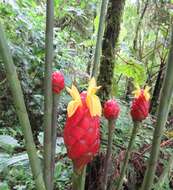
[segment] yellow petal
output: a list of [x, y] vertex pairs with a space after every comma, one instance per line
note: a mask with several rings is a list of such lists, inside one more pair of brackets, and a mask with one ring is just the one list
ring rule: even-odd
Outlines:
[[94, 77], [93, 76], [89, 82], [89, 87], [92, 87], [90, 88], [95, 87], [96, 87], [96, 81]]
[[93, 95], [89, 97], [88, 97], [86, 101], [88, 108], [90, 112], [91, 116], [101, 116], [102, 109], [100, 101], [98, 97], [99, 96]]
[[68, 87], [66, 87], [67, 92], [71, 95], [71, 89]]
[[94, 77], [92, 77], [92, 78], [89, 82], [88, 90], [87, 91], [88, 96], [89, 95], [93, 93], [93, 88], [97, 87], [96, 86], [96, 81]]
[[137, 89], [132, 92], [133, 93], [135, 98], [138, 98], [141, 94], [141, 90], [139, 89]]
[[149, 91], [151, 88], [152, 87], [146, 86], [145, 89], [148, 93]]
[[98, 97], [98, 96], [95, 95], [96, 92], [98, 92], [96, 91], [102, 87], [100, 86], [97, 87], [96, 85], [96, 81], [94, 77], [89, 81], [88, 91], [87, 89], [87, 94], [86, 103], [92, 117], [93, 116], [101, 116], [102, 109], [100, 101]]
[[150, 99], [150, 92], [149, 94], [150, 87], [148, 86], [146, 86], [144, 90], [144, 95], [147, 101]]
[[102, 87], [100, 86], [96, 87], [93, 87], [91, 90], [89, 95], [93, 95]]
[[75, 112], [80, 105], [81, 104], [80, 101], [74, 101], [74, 100], [70, 102], [69, 103], [67, 107], [67, 111], [68, 117], [71, 117]]
[[78, 99], [79, 100], [80, 99], [80, 95], [77, 88], [73, 85], [72, 85], [71, 89], [67, 87], [66, 88], [67, 92], [71, 95], [74, 100]]
[[74, 100], [73, 100], [70, 102], [69, 103], [67, 107], [67, 111], [68, 117], [71, 117], [75, 112], [80, 105], [82, 105], [82, 103], [80, 95], [77, 88], [73, 85], [72, 85], [71, 89], [67, 87], [66, 88], [67, 92], [71, 95]]
[[[131, 93], [133, 93], [135, 98], [138, 98], [141, 94], [142, 91], [141, 90], [139, 86], [140, 85], [136, 85], [136, 90]], [[150, 87], [148, 86], [146, 86], [143, 92], [145, 97], [147, 101], [150, 99], [150, 92], [149, 94]]]
[[99, 97], [95, 95], [93, 96], [94, 106], [94, 112], [93, 113], [95, 117], [96, 115], [101, 116], [102, 110], [102, 109]]

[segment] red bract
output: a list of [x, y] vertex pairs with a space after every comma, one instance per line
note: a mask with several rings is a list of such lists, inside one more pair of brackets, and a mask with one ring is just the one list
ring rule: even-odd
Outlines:
[[103, 111], [105, 118], [109, 120], [112, 119], [117, 119], [120, 111], [120, 108], [118, 104], [115, 100], [111, 99], [112, 100], [109, 100], [104, 103], [104, 107]]
[[149, 112], [149, 108], [150, 104], [149, 99], [149, 94], [147, 89], [147, 91], [144, 89], [140, 90], [140, 93], [138, 93], [138, 96], [133, 100], [131, 108], [131, 113], [130, 111], [133, 120], [136, 121], [141, 121], [143, 120], [148, 116]]
[[67, 119], [64, 131], [64, 138], [65, 144], [67, 148], [68, 157], [72, 159], [74, 163], [75, 167], [78, 170], [82, 169], [87, 163], [91, 161], [93, 157], [98, 151], [100, 143], [100, 135], [99, 130], [100, 120], [98, 116], [92, 117], [86, 105], [82, 104], [82, 106], [77, 109], [75, 113], [72, 117], [67, 117]]
[[[68, 93], [69, 92], [73, 99], [68, 105], [67, 110], [67, 118], [64, 130], [64, 140], [67, 150], [67, 154], [70, 159], [72, 159], [74, 166], [75, 170], [80, 171], [88, 163], [93, 159], [94, 155], [98, 152], [100, 144], [100, 133], [99, 131], [100, 125], [101, 105], [99, 100], [95, 93], [98, 87], [95, 86], [95, 81], [93, 78], [89, 84], [89, 87], [87, 92], [82, 92], [80, 95], [77, 89], [73, 84], [71, 89], [67, 88]], [[94, 98], [93, 105], [89, 104], [91, 100], [93, 100]], [[93, 111], [93, 108], [97, 108], [97, 112]]]
[[61, 72], [57, 71], [56, 71], [52, 73], [52, 89], [54, 93], [58, 94], [62, 91], [60, 90], [63, 90], [65, 85], [64, 80], [64, 76]]

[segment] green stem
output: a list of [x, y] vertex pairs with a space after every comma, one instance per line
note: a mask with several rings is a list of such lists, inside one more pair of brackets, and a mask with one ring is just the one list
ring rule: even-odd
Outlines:
[[127, 167], [130, 157], [132, 150], [135, 140], [140, 124], [140, 122], [138, 122], [134, 121], [134, 124], [132, 132], [128, 146], [125, 156], [125, 157], [121, 171], [120, 176], [116, 190], [120, 190], [122, 188], [123, 182], [123, 181]]
[[72, 179], [73, 183], [72, 190], [84, 190], [85, 188], [85, 184], [86, 170], [86, 166], [84, 166], [84, 167], [80, 172], [79, 174], [78, 172], [74, 170]]
[[8, 80], [13, 97], [14, 103], [16, 108], [16, 112], [18, 116], [20, 124], [21, 125], [24, 136], [26, 148], [28, 154], [31, 167], [37, 190], [45, 190], [45, 188], [42, 174], [42, 170], [40, 165], [40, 161], [37, 155], [37, 152], [35, 144], [33, 138], [33, 136], [28, 116], [27, 112], [21, 87], [19, 80], [17, 76], [16, 68], [13, 62], [12, 57], [5, 38], [5, 34], [0, 23], [0, 55], [2, 58], [5, 68]]
[[52, 134], [51, 130], [52, 122], [52, 86], [51, 79], [52, 71], [53, 51], [53, 36], [54, 16], [54, 1], [52, 0], [47, 0], [47, 5], [46, 28], [45, 55], [45, 73], [44, 86], [45, 92], [44, 96], [45, 100], [44, 111], [44, 177], [46, 188], [48, 190], [52, 190], [53, 186], [51, 176], [52, 178], [51, 171], [51, 154]]
[[54, 93], [53, 94], [53, 103], [52, 118], [52, 140], [51, 159], [52, 157], [51, 164], [51, 168], [52, 166], [51, 170], [52, 174], [51, 173], [52, 177], [51, 177], [52, 179], [52, 185], [53, 183], [54, 176], [55, 162], [55, 155], [56, 145], [57, 129], [57, 104], [58, 106], [59, 95], [58, 95]]
[[97, 78], [97, 74], [100, 63], [101, 50], [102, 46], [102, 42], [104, 31], [104, 24], [107, 11], [107, 8], [109, 0], [102, 0], [101, 10], [99, 22], [99, 26], [97, 36], [96, 49], [95, 47], [94, 61], [93, 65], [92, 76], [95, 76], [93, 77]]
[[159, 178], [158, 181], [154, 186], [154, 190], [160, 190], [164, 188], [162, 188], [163, 186], [165, 181], [169, 174], [169, 171], [171, 171], [173, 166], [173, 155], [171, 156], [170, 156], [169, 160], [163, 171], [163, 172]]
[[114, 124], [115, 120], [108, 120], [108, 143], [107, 148], [106, 157], [104, 165], [103, 181], [102, 185], [102, 189], [105, 190], [107, 189], [108, 176], [108, 172], [111, 160], [112, 144], [112, 137], [114, 126]]
[[173, 25], [172, 27], [172, 32], [171, 41], [168, 59], [167, 65], [167, 69], [165, 75], [164, 81], [161, 93], [159, 107], [158, 106], [158, 111], [156, 125], [155, 125], [153, 138], [151, 151], [148, 166], [145, 175], [141, 190], [149, 190], [152, 188], [152, 184], [154, 179], [155, 169], [156, 171], [157, 162], [159, 154], [161, 138], [163, 133], [164, 127], [166, 123], [168, 114], [169, 113], [170, 105], [172, 100], [173, 90], [173, 44]]

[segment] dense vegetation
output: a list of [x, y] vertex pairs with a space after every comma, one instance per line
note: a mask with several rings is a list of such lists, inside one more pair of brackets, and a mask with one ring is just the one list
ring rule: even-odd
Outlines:
[[[170, 41], [171, 35], [173, 2], [169, 0], [131, 0], [127, 1], [121, 0], [110, 0], [108, 5], [107, 14], [104, 25], [102, 48], [102, 55], [99, 59], [99, 65], [95, 66], [94, 62], [95, 48], [98, 41], [101, 6], [101, 1], [95, 0], [54, 0], [54, 27], [53, 50], [53, 71], [60, 70], [65, 76], [65, 86], [70, 87], [73, 82], [79, 91], [86, 90], [88, 81], [92, 75], [97, 78], [98, 84], [102, 86], [98, 94], [102, 102], [112, 97], [116, 99], [121, 108], [120, 115], [116, 122], [115, 130], [113, 131], [111, 165], [108, 175], [108, 189], [113, 189], [117, 185], [133, 126], [133, 121], [130, 116], [130, 106], [133, 99], [133, 90], [139, 85], [143, 88], [148, 85], [150, 89], [151, 98], [150, 103], [150, 115], [140, 125], [135, 141], [123, 182], [123, 189], [136, 190], [141, 187], [152, 147], [152, 142], [154, 130], [159, 124], [157, 112], [162, 109], [167, 113], [164, 118], [166, 123], [161, 135], [160, 151], [152, 189], [173, 190], [173, 173], [172, 169], [173, 161], [173, 134], [172, 129], [173, 109], [171, 99], [173, 82], [166, 71], [167, 65], [171, 64], [172, 56]], [[37, 1], [31, 0], [5, 0], [0, 2], [0, 24], [3, 26], [13, 60], [19, 77], [34, 138], [39, 157], [43, 167], [44, 137], [43, 123], [44, 117], [44, 81], [46, 10], [46, 0]], [[28, 157], [22, 128], [17, 115], [5, 69], [4, 62], [0, 52], [0, 190], [14, 189], [19, 190], [25, 189], [30, 190], [36, 189], [32, 174]], [[56, 143], [54, 189], [66, 190], [71, 189], [73, 168], [71, 160], [68, 158], [63, 138], [63, 131], [66, 119], [67, 105], [71, 99], [65, 89], [61, 94], [58, 107], [58, 115], [57, 122], [58, 126]], [[88, 166], [87, 171], [85, 189], [100, 189], [107, 145], [108, 128], [106, 119], [101, 116], [101, 146], [98, 154]], [[168, 94], [168, 99], [164, 99]]]

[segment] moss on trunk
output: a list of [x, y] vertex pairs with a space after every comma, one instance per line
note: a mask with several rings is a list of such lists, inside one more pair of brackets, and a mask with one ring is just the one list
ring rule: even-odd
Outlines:
[[103, 42], [102, 47], [102, 55], [100, 67], [100, 70], [98, 78], [98, 82], [102, 87], [99, 94], [102, 100], [103, 100], [107, 99], [110, 95], [111, 90], [112, 86], [112, 81], [114, 68], [115, 58], [114, 60], [115, 54], [115, 46], [118, 40], [118, 38], [120, 30], [121, 17], [125, 2], [125, 0], [110, 0], [108, 7], [107, 17], [106, 20], [106, 24], [105, 29]]

